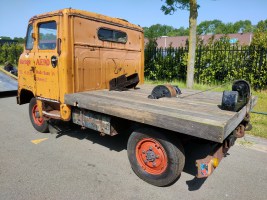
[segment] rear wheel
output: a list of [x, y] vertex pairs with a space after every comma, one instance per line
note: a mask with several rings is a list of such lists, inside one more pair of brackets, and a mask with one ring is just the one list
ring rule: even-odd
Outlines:
[[174, 144], [164, 135], [152, 129], [142, 129], [132, 133], [128, 141], [127, 149], [128, 155], [129, 160], [133, 170], [140, 178], [149, 183], [153, 185], [160, 186], [164, 186], [169, 185], [175, 182], [179, 177], [184, 167], [185, 159], [183, 147], [180, 143]]
[[48, 131], [48, 124], [46, 120], [45, 120], [41, 117], [40, 116], [39, 110], [37, 105], [36, 100], [35, 98], [32, 98], [29, 105], [29, 116], [32, 124], [34, 128], [38, 131], [43, 133], [47, 133]]

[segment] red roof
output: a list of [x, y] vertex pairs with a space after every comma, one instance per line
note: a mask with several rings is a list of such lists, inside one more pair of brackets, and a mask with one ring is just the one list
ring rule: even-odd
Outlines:
[[[180, 47], [185, 47], [186, 41], [188, 40], [188, 36], [180, 36], [170, 37], [162, 36], [164, 37], [159, 37], [157, 40], [158, 48], [163, 47], [161, 48], [169, 47], [170, 45], [175, 48]], [[253, 33], [240, 33], [236, 34], [228, 34], [226, 35], [229, 39], [230, 37], [230, 42], [234, 43], [238, 42], [238, 44], [243, 46], [246, 45], [250, 45], [253, 37]], [[220, 39], [221, 37], [226, 36], [223, 34], [218, 34], [214, 35], [203, 35], [197, 36], [204, 41], [204, 44], [207, 44], [212, 37], [216, 40]], [[147, 38], [146, 40], [145, 38], [145, 45], [148, 41]]]

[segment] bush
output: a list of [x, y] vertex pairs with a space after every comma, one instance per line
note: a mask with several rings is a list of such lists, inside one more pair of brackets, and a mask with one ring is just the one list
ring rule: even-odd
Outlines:
[[145, 52], [145, 77], [151, 80], [163, 80], [170, 81], [175, 79], [180, 80], [185, 80], [186, 74], [186, 60], [184, 60], [185, 56], [187, 53], [187, 49], [181, 48], [174, 48], [170, 47], [165, 49], [161, 48], [157, 49], [146, 49]]
[[3, 64], [7, 62], [11, 63], [15, 65], [19, 64], [18, 63], [19, 57], [23, 51], [23, 48], [21, 44], [10, 44], [10, 45], [6, 43], [1, 46], [0, 47], [0, 64]]
[[[211, 41], [206, 45], [199, 45], [196, 52], [195, 69], [195, 82], [206, 84], [220, 84], [239, 79], [244, 79], [250, 82], [254, 89], [266, 89], [267, 85], [267, 49], [260, 46], [253, 45], [249, 46], [241, 47], [237, 44], [230, 44], [229, 38], [225, 37], [219, 40]], [[181, 48], [175, 49], [170, 47], [166, 49], [160, 49], [154, 48], [153, 50], [149, 49], [145, 49], [145, 75], [147, 79], [154, 80], [163, 80], [171, 81], [175, 80], [184, 81], [186, 80], [187, 48]]]

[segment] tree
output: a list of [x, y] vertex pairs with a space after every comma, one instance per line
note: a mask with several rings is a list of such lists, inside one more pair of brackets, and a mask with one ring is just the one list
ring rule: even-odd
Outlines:
[[5, 40], [13, 40], [9, 37], [5, 36], [0, 36], [0, 39]]
[[188, 89], [193, 87], [194, 79], [194, 65], [195, 61], [196, 43], [196, 37], [197, 21], [198, 13], [197, 8], [198, 10], [197, 0], [165, 0], [165, 6], [164, 4], [161, 8], [165, 15], [172, 14], [179, 9], [185, 10], [183, 9], [189, 10], [190, 13], [189, 18], [189, 48], [187, 66], [187, 85]]
[[167, 36], [188, 36], [189, 34], [189, 29], [187, 28], [181, 27], [177, 29], [175, 29], [167, 34]]
[[161, 36], [165, 36], [170, 34], [169, 33], [175, 30], [172, 26], [158, 24], [154, 24], [156, 25], [153, 25], [149, 27], [144, 27], [144, 33], [146, 38], [152, 39], [157, 38]]
[[149, 39], [154, 39], [163, 36], [188, 36], [189, 34], [189, 29], [187, 28], [182, 27], [178, 28], [175, 28], [171, 26], [158, 24], [156, 24], [149, 27], [143, 27], [144, 31], [144, 33], [145, 37]]
[[267, 49], [267, 19], [264, 21], [262, 21], [258, 22], [258, 23], [254, 32], [254, 35], [252, 41], [252, 45], [260, 48], [264, 48]]
[[18, 41], [18, 43], [23, 44], [25, 43], [25, 39], [21, 37], [14, 37], [14, 40]]
[[204, 21], [200, 23], [197, 27], [197, 34], [200, 35], [213, 34], [222, 33], [222, 30], [224, 26], [223, 22], [219, 20], [215, 19], [215, 20], [208, 21]]
[[234, 23], [228, 23], [224, 24], [222, 21], [218, 20], [212, 20], [210, 21], [204, 21], [199, 24], [197, 28], [197, 32], [199, 35], [214, 34], [224, 34], [239, 33], [243, 33], [252, 32], [253, 30], [253, 25], [252, 25], [250, 20], [241, 20]]
[[253, 32], [253, 26], [250, 20], [242, 20], [235, 22], [233, 25], [234, 33], [242, 33]]

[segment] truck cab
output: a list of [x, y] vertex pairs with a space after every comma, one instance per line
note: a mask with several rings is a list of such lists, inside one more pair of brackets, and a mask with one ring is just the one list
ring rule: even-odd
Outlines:
[[29, 21], [26, 37], [26, 42], [24, 50], [19, 60], [18, 73], [18, 93], [17, 100], [18, 104], [28, 103], [34, 98], [36, 102], [36, 110], [33, 110], [33, 114], [38, 112], [37, 117], [42, 117], [60, 119], [68, 121], [71, 116], [70, 106], [64, 104], [64, 95], [77, 92], [105, 89], [110, 89], [109, 81], [122, 75], [127, 75], [138, 74], [140, 84], [144, 83], [144, 40], [143, 31], [141, 27], [134, 25], [122, 19], [114, 18], [90, 12], [72, 9], [65, 9], [57, 11], [43, 14], [32, 17]]

